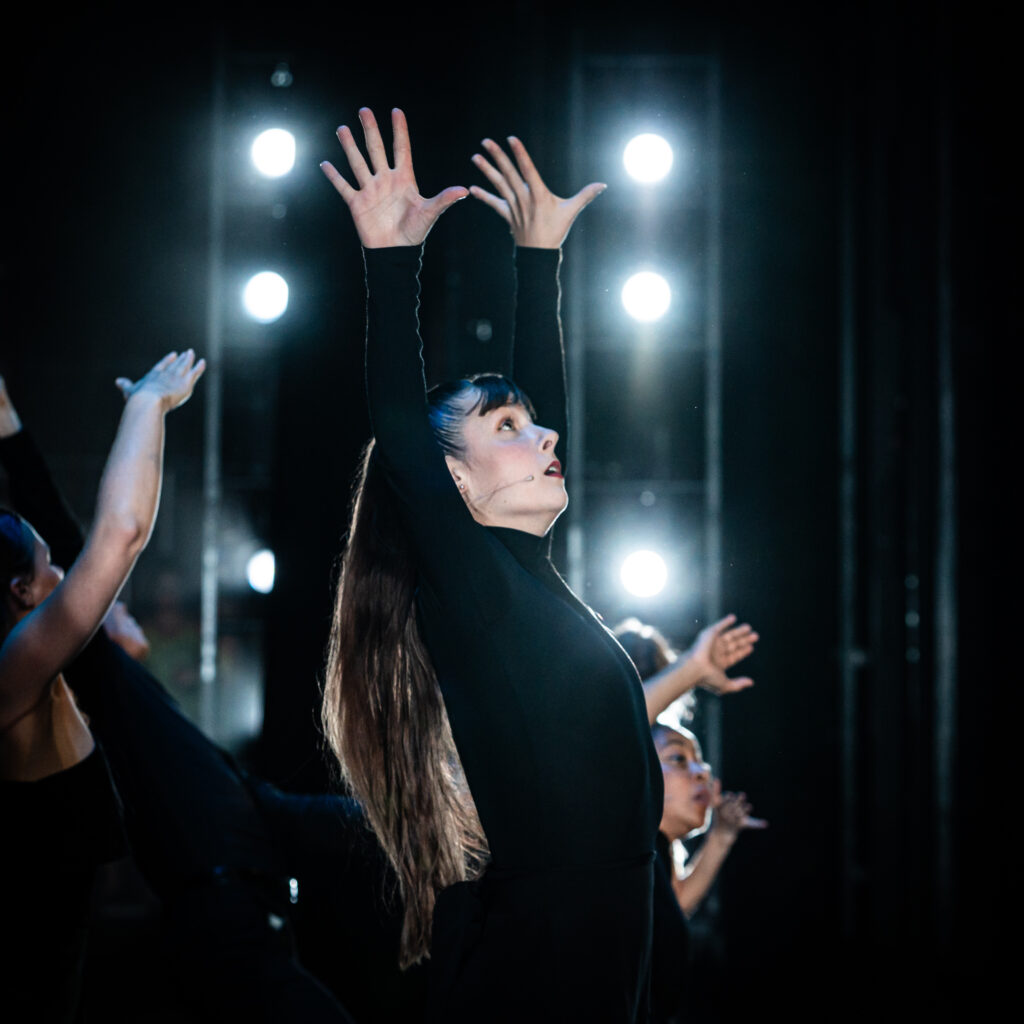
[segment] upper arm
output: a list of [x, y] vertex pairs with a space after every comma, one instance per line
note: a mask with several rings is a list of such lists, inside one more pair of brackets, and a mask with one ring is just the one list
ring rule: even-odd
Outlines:
[[87, 544], [67, 575], [44, 601], [17, 624], [0, 646], [0, 730], [34, 706], [46, 686], [84, 646], [99, 626], [125, 581], [140, 547], [130, 530]]

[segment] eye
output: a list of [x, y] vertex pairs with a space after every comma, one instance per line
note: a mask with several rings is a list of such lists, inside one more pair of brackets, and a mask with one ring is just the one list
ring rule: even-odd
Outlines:
[[516, 430], [516, 425], [514, 420], [511, 416], [503, 418], [500, 422], [498, 429], [501, 430]]

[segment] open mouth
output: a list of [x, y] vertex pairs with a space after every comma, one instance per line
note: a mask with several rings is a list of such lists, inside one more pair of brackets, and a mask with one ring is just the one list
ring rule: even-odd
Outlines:
[[559, 460], [555, 459], [548, 466], [544, 473], [545, 476], [551, 476], [559, 478], [563, 477]]

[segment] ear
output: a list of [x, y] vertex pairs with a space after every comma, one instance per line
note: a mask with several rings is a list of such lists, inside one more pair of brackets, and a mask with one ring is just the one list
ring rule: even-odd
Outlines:
[[12, 578], [9, 584], [9, 593], [18, 611], [28, 611], [35, 607], [36, 603], [32, 587], [32, 578], [23, 573]]
[[465, 499], [466, 496], [468, 471], [464, 463], [452, 456], [446, 455], [445, 460], [453, 480]]

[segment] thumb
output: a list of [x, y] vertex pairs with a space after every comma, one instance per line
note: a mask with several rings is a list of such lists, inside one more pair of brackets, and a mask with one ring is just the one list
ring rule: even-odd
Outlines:
[[735, 679], [729, 678], [728, 692], [736, 692], [750, 687], [754, 685], [754, 680], [750, 677], [740, 677]]
[[115, 385], [121, 392], [123, 397], [126, 399], [130, 396], [133, 384], [129, 379], [122, 377], [118, 377], [115, 381]]
[[606, 184], [598, 182], [594, 182], [586, 186], [577, 193], [571, 200], [571, 206], [574, 216], [584, 209], [591, 202], [607, 188]]
[[444, 190], [429, 200], [429, 204], [437, 217], [450, 206], [469, 195], [469, 190], [461, 186], [452, 186]]

